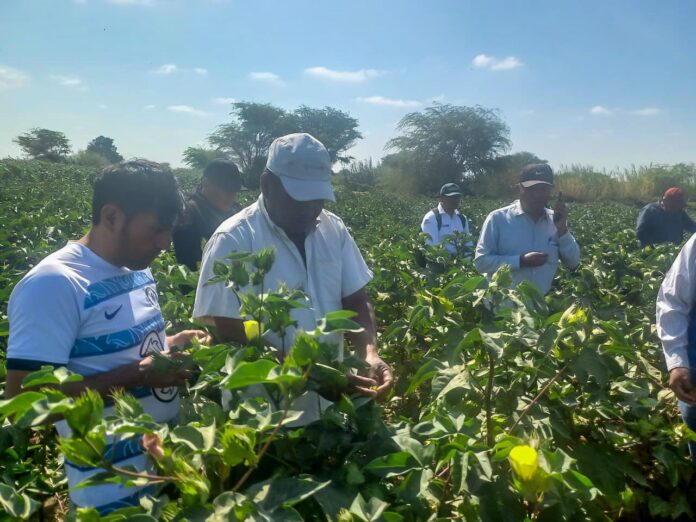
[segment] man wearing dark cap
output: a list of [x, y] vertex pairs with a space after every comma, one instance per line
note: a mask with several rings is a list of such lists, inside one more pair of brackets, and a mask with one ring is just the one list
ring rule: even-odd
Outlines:
[[[234, 252], [258, 253], [261, 249], [272, 248], [275, 252], [275, 261], [264, 280], [264, 288], [270, 292], [285, 284], [288, 288], [302, 290], [307, 296], [306, 307], [292, 309], [291, 315], [296, 324], [288, 326], [284, 337], [270, 331], [263, 335], [264, 341], [273, 346], [284, 356], [288, 353], [298, 331], [314, 332], [318, 321], [328, 313], [344, 309], [356, 312], [355, 320], [364, 330], [348, 335], [358, 356], [367, 362], [369, 377], [351, 376], [358, 392], [372, 396], [383, 396], [394, 383], [391, 368], [378, 356], [374, 308], [365, 288], [372, 276], [355, 242], [340, 218], [323, 208], [326, 200], [335, 201], [331, 180], [331, 160], [325, 146], [309, 134], [296, 133], [277, 138], [270, 146], [266, 167], [261, 176], [261, 195], [257, 201], [221, 224], [205, 247], [193, 313], [195, 319], [216, 326], [220, 340], [247, 343], [242, 314], [237, 294], [221, 282], [208, 283], [215, 276], [214, 264]], [[307, 392], [293, 402], [292, 409], [303, 413], [293, 425], [306, 425], [319, 419], [321, 413], [330, 403], [315, 392]], [[321, 341], [336, 344], [343, 355], [343, 334], [329, 333]], [[259, 292], [260, 286], [249, 285], [241, 292]], [[259, 389], [253, 394], [264, 397], [264, 389]]]
[[665, 191], [660, 203], [650, 203], [641, 209], [637, 222], [636, 235], [643, 247], [660, 243], [669, 242], [677, 244], [681, 243], [683, 239], [683, 234], [685, 230], [691, 233], [696, 232], [696, 224], [686, 212], [687, 198], [683, 190], [677, 187], [671, 187]]
[[[461, 214], [458, 209], [461, 199], [461, 189], [456, 183], [447, 183], [441, 187], [439, 194], [439, 204], [425, 215], [421, 224], [421, 231], [429, 236], [427, 244], [431, 246], [442, 244], [449, 253], [453, 254], [457, 253], [456, 245], [450, 240], [445, 240], [456, 232], [468, 235], [470, 234], [468, 221], [465, 215]], [[473, 246], [471, 242], [465, 244], [469, 250]]]
[[580, 248], [567, 227], [567, 213], [565, 204], [559, 200], [553, 210], [547, 208], [553, 186], [553, 171], [547, 163], [525, 165], [520, 174], [519, 181], [519, 199], [510, 205], [493, 211], [487, 217], [482, 228], [475, 255], [475, 266], [479, 272], [491, 275], [505, 264], [511, 268], [514, 285], [525, 279], [537, 285], [543, 295], [549, 291], [560, 260], [570, 268], [575, 268], [580, 262]]
[[242, 207], [237, 201], [237, 194], [242, 188], [241, 175], [236, 165], [229, 160], [217, 159], [208, 164], [204, 171], [200, 186], [188, 199], [184, 217], [173, 233], [173, 242], [176, 259], [190, 269], [195, 270], [202, 257], [202, 242], [208, 240], [220, 224], [226, 219], [240, 211]]

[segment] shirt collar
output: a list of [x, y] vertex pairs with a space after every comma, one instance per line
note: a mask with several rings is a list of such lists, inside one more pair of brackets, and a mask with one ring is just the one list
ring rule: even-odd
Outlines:
[[[513, 216], [518, 216], [523, 215], [525, 214], [522, 208], [521, 204], [519, 200], [515, 200], [510, 211]], [[547, 219], [551, 219], [551, 212], [553, 212], [549, 209], [545, 209], [545, 218]]]

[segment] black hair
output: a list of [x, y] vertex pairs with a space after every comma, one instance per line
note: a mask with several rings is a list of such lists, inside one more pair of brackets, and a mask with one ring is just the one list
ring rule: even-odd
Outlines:
[[96, 178], [93, 184], [92, 213], [92, 225], [99, 225], [102, 208], [108, 204], [113, 204], [123, 211], [128, 220], [140, 213], [155, 212], [160, 223], [166, 226], [172, 225], [181, 214], [184, 206], [183, 201], [176, 179], [168, 165], [141, 159], [134, 159], [104, 168]]
[[223, 159], [217, 159], [210, 162], [204, 169], [203, 177], [211, 181], [217, 187], [227, 192], [239, 192], [242, 186], [241, 174], [237, 166], [231, 161]]

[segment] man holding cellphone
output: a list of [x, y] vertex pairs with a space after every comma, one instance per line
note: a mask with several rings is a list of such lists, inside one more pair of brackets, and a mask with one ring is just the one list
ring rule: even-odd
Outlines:
[[547, 208], [553, 187], [553, 171], [547, 163], [525, 165], [519, 176], [519, 199], [508, 206], [495, 210], [488, 215], [483, 225], [476, 249], [474, 262], [478, 271], [490, 276], [505, 264], [511, 267], [514, 285], [525, 279], [537, 285], [543, 295], [549, 291], [560, 260], [570, 268], [576, 268], [580, 259], [580, 249], [575, 239], [568, 230], [566, 205], [560, 196], [553, 210]]

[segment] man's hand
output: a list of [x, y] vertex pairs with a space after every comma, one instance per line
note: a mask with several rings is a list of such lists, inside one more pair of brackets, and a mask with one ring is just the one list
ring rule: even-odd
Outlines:
[[191, 374], [191, 370], [183, 368], [177, 369], [178, 363], [188, 356], [182, 354], [166, 352], [160, 352], [157, 357], [163, 357], [171, 360], [173, 367], [167, 370], [157, 369], [156, 364], [155, 356], [151, 355], [129, 366], [128, 369], [136, 374], [133, 376], [134, 382], [134, 387], [140, 386], [144, 386], [156, 388], [163, 388], [183, 385]]
[[520, 267], [536, 267], [541, 266], [546, 263], [548, 258], [548, 254], [543, 252], [530, 252], [520, 256]]
[[567, 231], [567, 209], [564, 201], [560, 197], [556, 203], [553, 208], [554, 213], [553, 218], [557, 231], [559, 237], [563, 236]]
[[689, 368], [680, 367], [671, 369], [669, 375], [669, 386], [674, 392], [678, 399], [691, 405], [696, 405], [696, 390], [693, 386], [691, 378], [691, 373]]
[[190, 330], [183, 330], [171, 336], [167, 336], [167, 344], [171, 347], [182, 347], [196, 338], [203, 344], [212, 344], [213, 340], [209, 334], [202, 330], [192, 329]]
[[368, 377], [364, 377], [355, 375], [349, 375], [349, 379], [356, 392], [377, 398], [382, 398], [386, 395], [393, 385], [394, 380], [392, 370], [389, 365], [376, 355], [367, 357], [366, 362], [369, 364]]

